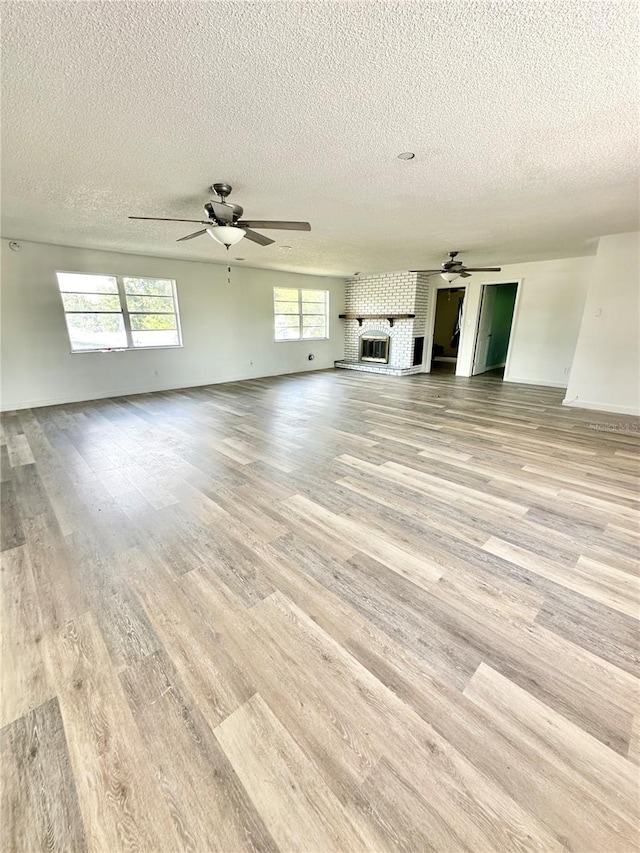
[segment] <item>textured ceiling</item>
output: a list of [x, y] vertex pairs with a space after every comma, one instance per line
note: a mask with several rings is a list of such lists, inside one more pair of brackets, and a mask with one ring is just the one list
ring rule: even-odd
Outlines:
[[[241, 255], [250, 266], [339, 274], [439, 264], [449, 249], [463, 249], [466, 263], [504, 263], [590, 253], [597, 235], [635, 229], [638, 206], [635, 2], [543, 2], [222, 2], [5, 2], [3, 6], [3, 69], [2, 234], [9, 238], [221, 262]], [[129, 222], [128, 214], [200, 218], [212, 181], [228, 181], [249, 218], [309, 219], [313, 233], [271, 232], [277, 244], [264, 248], [243, 241], [229, 253], [207, 237], [176, 245], [175, 240], [192, 230], [187, 224]], [[415, 151], [414, 161], [397, 160], [403, 151]]]

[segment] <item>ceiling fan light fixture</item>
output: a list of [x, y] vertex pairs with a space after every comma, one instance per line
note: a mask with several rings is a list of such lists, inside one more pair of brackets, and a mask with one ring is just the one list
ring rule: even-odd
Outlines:
[[459, 277], [459, 273], [455, 272], [442, 272], [441, 275], [442, 278], [449, 283], [454, 281], [455, 279]]
[[221, 244], [227, 247], [234, 245], [240, 241], [245, 235], [245, 230], [236, 226], [217, 226], [206, 228], [207, 233], [215, 240]]

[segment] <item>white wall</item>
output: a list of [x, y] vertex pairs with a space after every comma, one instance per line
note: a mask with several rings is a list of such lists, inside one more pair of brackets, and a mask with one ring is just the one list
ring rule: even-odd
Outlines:
[[[140, 392], [192, 386], [330, 367], [343, 355], [344, 337], [343, 322], [336, 317], [344, 310], [344, 281], [340, 279], [263, 270], [233, 266], [231, 285], [227, 284], [226, 266], [22, 242], [20, 253], [8, 250], [8, 241], [2, 240], [2, 406], [5, 410]], [[184, 348], [143, 350], [106, 353], [71, 353], [55, 274], [57, 270], [173, 278], [177, 285]], [[326, 289], [330, 291], [330, 341], [274, 343], [272, 290], [275, 285]], [[308, 353], [315, 353], [315, 361], [308, 361]]]
[[519, 282], [505, 378], [506, 381], [562, 387], [566, 388], [582, 317], [593, 257], [574, 258], [509, 265], [503, 267], [500, 273], [473, 274], [472, 278], [467, 280], [463, 319], [463, 329], [456, 368], [456, 375], [470, 376], [472, 372], [475, 334], [479, 316], [482, 284]]
[[640, 294], [639, 233], [630, 233], [604, 236], [600, 240], [592, 269], [586, 303], [565, 400], [565, 405], [631, 414], [640, 414]]

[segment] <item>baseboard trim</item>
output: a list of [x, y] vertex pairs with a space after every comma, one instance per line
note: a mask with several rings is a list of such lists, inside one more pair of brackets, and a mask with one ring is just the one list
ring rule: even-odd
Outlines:
[[564, 389], [568, 388], [566, 383], [557, 383], [539, 380], [511, 377], [512, 376], [506, 377], [506, 375], [502, 381], [517, 384], [522, 384], [533, 385], [543, 387], [547, 387]]
[[586, 401], [578, 399], [568, 400], [566, 398], [561, 402], [564, 406], [583, 409], [593, 411], [607, 412], [617, 414], [636, 416], [640, 416], [640, 409], [632, 407], [618, 406], [612, 406], [607, 404], [590, 401]]
[[186, 385], [167, 385], [152, 387], [138, 387], [130, 389], [107, 392], [93, 393], [89, 396], [60, 397], [15, 403], [7, 403], [3, 400], [0, 406], [0, 412], [9, 412], [35, 408], [86, 402], [144, 394], [161, 393], [167, 391], [178, 391], [236, 382], [321, 371], [333, 368], [333, 363], [326, 365], [321, 365], [297, 371], [288, 370], [281, 373], [253, 375], [244, 375], [217, 380]]

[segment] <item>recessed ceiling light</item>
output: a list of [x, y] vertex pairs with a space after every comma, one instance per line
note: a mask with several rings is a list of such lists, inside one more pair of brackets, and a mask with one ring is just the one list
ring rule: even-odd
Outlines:
[[283, 250], [290, 250], [292, 247], [288, 245], [282, 245], [278, 247]]
[[242, 257], [236, 257], [235, 260], [238, 261], [243, 261], [246, 259]]
[[415, 153], [411, 152], [403, 152], [398, 155], [398, 159], [405, 160], [411, 160], [415, 158]]

